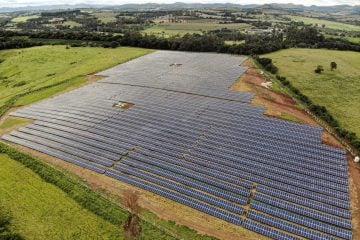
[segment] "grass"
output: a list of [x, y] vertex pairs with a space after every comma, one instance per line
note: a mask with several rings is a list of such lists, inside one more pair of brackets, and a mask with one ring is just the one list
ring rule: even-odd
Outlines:
[[283, 119], [294, 122], [300, 123], [304, 123], [303, 121], [295, 116], [285, 112], [281, 112], [280, 118], [281, 117]]
[[299, 22], [303, 22], [306, 24], [318, 24], [319, 28], [320, 27], [324, 24], [326, 29], [327, 28], [340, 30], [349, 31], [360, 31], [360, 26], [359, 26], [348, 24], [337, 22], [325, 20], [318, 19], [314, 18], [297, 16], [287, 16], [289, 17], [294, 21]]
[[245, 40], [238, 41], [234, 41], [228, 40], [229, 41], [224, 41], [225, 45], [240, 45], [245, 43]]
[[344, 38], [351, 42], [355, 43], [360, 44], [360, 37], [346, 37]]
[[[264, 57], [268, 57], [272, 58], [275, 65], [279, 67], [279, 75], [284, 76], [297, 88], [317, 104], [325, 106], [329, 111], [339, 122], [342, 127], [354, 132], [360, 137], [360, 86], [359, 82], [360, 76], [360, 54], [356, 52], [316, 49], [288, 49], [264, 55]], [[318, 64], [324, 66], [325, 71], [321, 74], [315, 74], [314, 70]], [[330, 64], [333, 60], [337, 63], [338, 69], [331, 71]]]
[[116, 22], [116, 17], [118, 14], [118, 13], [111, 11], [100, 11], [91, 13], [93, 15], [98, 18], [98, 20], [102, 22], [103, 23]]
[[248, 25], [243, 23], [221, 24], [213, 21], [204, 22], [192, 21], [181, 23], [167, 23], [154, 25], [142, 31], [145, 33], [159, 35], [164, 35], [164, 37], [167, 37], [179, 34], [180, 35], [184, 35], [188, 33], [192, 34], [193, 33], [200, 33], [201, 35], [202, 31], [207, 31], [219, 29], [223, 28], [243, 30], [249, 27]]
[[188, 33], [191, 34], [195, 33], [200, 34], [202, 34], [203, 33], [199, 30], [186, 30], [174, 29], [170, 29], [170, 27], [166, 25], [153, 25], [153, 26], [142, 31], [144, 33], [151, 34], [155, 35], [159, 37], [169, 37], [173, 36], [178, 35], [182, 36]]
[[1, 123], [0, 124], [0, 134], [1, 134], [8, 129], [15, 128], [13, 127], [18, 126], [27, 123], [32, 120], [21, 118], [12, 117], [8, 117]]
[[83, 25], [74, 21], [64, 21], [63, 25], [62, 23], [63, 26], [78, 27], [82, 26]]
[[35, 19], [40, 17], [40, 15], [29, 15], [27, 16], [21, 16], [13, 18], [11, 21], [15, 23], [19, 23], [28, 21], [30, 19]]
[[[86, 81], [86, 75], [105, 69], [151, 52], [151, 50], [136, 48], [123, 47], [114, 49], [94, 48], [89, 47], [73, 48], [68, 49], [64, 46], [43, 46], [17, 50], [8, 50], [0, 51], [0, 58], [2, 61], [0, 65], [0, 106], [13, 97], [22, 93], [36, 90], [48, 86], [63, 83], [52, 88], [48, 88], [21, 98], [14, 104], [18, 106], [25, 105], [45, 98], [74, 85], [78, 85]], [[16, 86], [20, 83], [25, 85]]]
[[55, 186], [42, 180], [39, 176], [20, 163], [13, 160], [4, 154], [0, 154], [0, 161], [1, 165], [0, 172], [0, 191], [1, 193], [0, 204], [10, 211], [12, 216], [12, 226], [16, 232], [28, 239], [95, 239], [122, 239], [122, 228], [105, 220], [83, 208], [79, 204], [69, 197], [61, 190]]

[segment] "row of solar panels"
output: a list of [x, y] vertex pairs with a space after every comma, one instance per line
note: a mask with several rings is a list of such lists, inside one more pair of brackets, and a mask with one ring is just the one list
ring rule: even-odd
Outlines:
[[[317, 196], [313, 193], [309, 193], [305, 192], [308, 196], [312, 196], [312, 198], [317, 197], [314, 199], [323, 201], [327, 203], [334, 204], [334, 202], [336, 206], [349, 208], [347, 207], [349, 207], [347, 203], [339, 201], [328, 199], [323, 196]], [[249, 177], [244, 179], [251, 179], [251, 181], [258, 181], [266, 182], [274, 187], [274, 186], [279, 187], [279, 184], [275, 183], [272, 183], [266, 179], [262, 180], [261, 176], [256, 177], [252, 176], [249, 178], [251, 176], [247, 176]], [[161, 145], [166, 148], [167, 147], [170, 151], [174, 151], [174, 150], [178, 151], [182, 151], [185, 149], [183, 148], [179, 148], [172, 145], [167, 144], [160, 141], [159, 140], [158, 145]], [[96, 129], [89, 129], [89, 131], [93, 131], [96, 134], [98, 134], [98, 131], [106, 131], [104, 132], [114, 131], [113, 127], [109, 128], [110, 127], [100, 127], [100, 129], [94, 128]], [[150, 143], [154, 143], [154, 141], [153, 137], [149, 139], [139, 136], [138, 139], [142, 141], [146, 140]], [[124, 137], [124, 131], [128, 130], [126, 129], [121, 129], [123, 130], [117, 134], [122, 134]], [[299, 192], [295, 190], [297, 189], [292, 189], [290, 190], [296, 194]], [[77, 124], [78, 126], [79, 124], [79, 119], [73, 122]], [[125, 137], [130, 137], [130, 138], [134, 136], [134, 134], [131, 135], [133, 136], [125, 135]], [[280, 189], [282, 189], [287, 186], [281, 186]], [[303, 195], [304, 191], [299, 189]], [[245, 170], [249, 171], [248, 169]], [[213, 160], [216, 161], [216, 159]]]
[[[91, 151], [93, 150], [91, 149], [90, 149]], [[90, 157], [91, 157], [91, 156], [90, 155]], [[92, 158], [93, 158], [93, 157], [92, 156]], [[223, 169], [222, 168], [222, 170], [223, 170]]]
[[[194, 129], [191, 129], [191, 131], [189, 129], [186, 138], [189, 138], [192, 132], [194, 132]], [[86, 120], [87, 119], [83, 117], [81, 118], [78, 116], [76, 116], [81, 114], [79, 114], [73, 113], [75, 114], [77, 119], [84, 120]], [[167, 125], [167, 127], [171, 127], [173, 128], [177, 126], [175, 126]], [[59, 114], [58, 112], [52, 111], [51, 113]], [[113, 120], [122, 120], [117, 117]], [[133, 120], [143, 121], [142, 120], [141, 118]], [[302, 161], [306, 160], [303, 158], [298, 159]], [[66, 115], [71, 117], [72, 116], [67, 113], [65, 113]], [[182, 128], [182, 131], [186, 131], [186, 128]], [[297, 155], [293, 155], [293, 157], [297, 158]], [[268, 150], [269, 146], [268, 148], [264, 148], [264, 150]], [[36, 110], [33, 110], [32, 113], [36, 112]], [[329, 172], [329, 171], [325, 173], [331, 173], [334, 171]], [[94, 123], [97, 123], [99, 121], [94, 121]], [[331, 166], [331, 164], [328, 164], [328, 166]], [[93, 116], [95, 119], [96, 117], [95, 115], [95, 117]], [[207, 126], [203, 126], [204, 128]], [[219, 142], [223, 142], [221, 141], [219, 140]], [[253, 147], [256, 145], [252, 145]], [[131, 117], [127, 117], [130, 118], [131, 120]], [[146, 122], [146, 119], [145, 121], [142, 122]], [[210, 138], [211, 136], [207, 137]], [[153, 126], [152, 126], [150, 127], [155, 127]], [[220, 139], [223, 140], [223, 138]], [[311, 163], [310, 166], [312, 166]], [[333, 166], [338, 166], [336, 165], [335, 165]], [[345, 176], [344, 176], [342, 177], [347, 177]], [[16, 112], [15, 115], [17, 114]], [[295, 164], [297, 163], [296, 161]], [[42, 112], [44, 112], [43, 110]], [[90, 114], [89, 112], [88, 114]], [[335, 172], [334, 174], [336, 174]], [[21, 112], [20, 113], [21, 115]], [[123, 121], [123, 118], [122, 119]], [[156, 125], [155, 126], [156, 128]], [[224, 137], [225, 139], [225, 136]]]
[[[310, 186], [312, 188], [309, 190], [313, 190], [332, 196], [334, 195], [345, 200], [347, 200], [346, 195], [344, 194], [339, 193], [327, 189], [323, 189], [317, 188]], [[302, 181], [295, 181], [295, 182], [290, 179], [287, 179], [283, 177], [280, 179], [287, 182], [294, 182], [294, 185], [299, 185], [300, 183], [300, 187], [309, 188], [308, 185], [302, 183]], [[120, 126], [121, 131], [125, 131], [128, 130], [126, 126]], [[278, 176], [277, 174], [271, 175], [269, 173], [267, 177], [273, 178]], [[117, 129], [120, 127], [117, 125], [111, 124], [110, 126], [113, 128]], [[107, 128], [103, 126], [107, 124], [100, 124], [102, 125], [98, 127], [101, 129], [105, 129]], [[239, 159], [233, 156], [232, 160], [237, 161], [239, 161]], [[224, 158], [224, 154], [217, 154], [221, 156], [218, 157]], [[171, 139], [166, 139], [166, 142], [171, 142]], [[209, 158], [204, 155], [203, 154], [202, 158]], [[334, 187], [332, 185], [337, 186], [337, 185], [332, 184], [330, 187]], [[243, 168], [247, 169], [246, 168], [245, 166], [240, 166]], [[175, 149], [174, 146], [171, 146], [172, 149]], [[246, 161], [241, 162], [246, 164]], [[66, 115], [70, 115], [67, 112]], [[182, 149], [176, 149], [179, 150], [184, 150]], [[164, 140], [162, 139], [160, 138], [160, 140]], [[163, 144], [167, 144], [169, 143], [165, 143]], [[189, 146], [185, 146], [183, 147], [187, 147]], [[223, 153], [223, 149], [219, 149], [222, 150]], [[214, 153], [211, 154], [214, 155]], [[346, 191], [346, 189], [343, 190]], [[259, 163], [258, 166], [259, 168]]]
[[[131, 167], [121, 164], [117, 164], [114, 168], [121, 172], [117, 172], [110, 170], [105, 170], [106, 174], [118, 178], [122, 176], [121, 180], [128, 179], [124, 181], [133, 184], [131, 181], [146, 181], [147, 188], [146, 189], [159, 194], [159, 186], [164, 187], [167, 192], [170, 190], [186, 195], [190, 203], [193, 203], [195, 198], [202, 202], [196, 204], [203, 207], [196, 206], [195, 208], [201, 211], [210, 212], [210, 214], [228, 221], [239, 224], [241, 220], [234, 215], [222, 210], [213, 208], [212, 205], [236, 214], [243, 214], [243, 209], [240, 207], [235, 205], [210, 196], [193, 189], [185, 188], [181, 185], [164, 179], [165, 176], [163, 171], [159, 171], [155, 172], [153, 168], [148, 168], [145, 170], [151, 170], [152, 174], [140, 170], [139, 165]], [[292, 221], [300, 225], [304, 225], [307, 227], [314, 228], [320, 231], [346, 239], [351, 239], [351, 231], [349, 231], [331, 226], [311, 219], [298, 216], [285, 211], [262, 204], [254, 200], [251, 204], [252, 208], [260, 211], [264, 211], [268, 214], [290, 221]], [[336, 239], [311, 230], [262, 214], [251, 211], [246, 215], [250, 218], [276, 227], [282, 230], [288, 231], [304, 237], [307, 237], [311, 239]], [[29, 141], [25, 143], [18, 139], [17, 142], [23, 145], [31, 147], [41, 151], [45, 149], [37, 149], [35, 144]], [[135, 160], [124, 160], [126, 161], [121, 160], [122, 163], [136, 164]], [[242, 205], [246, 203], [247, 199], [245, 197], [241, 202]], [[14, 141], [14, 139], [5, 137], [6, 140]], [[54, 153], [48, 150], [47, 154], [54, 155]], [[144, 185], [134, 184], [138, 186], [144, 189]], [[176, 198], [165, 195], [171, 199], [176, 200]], [[261, 200], [267, 199], [264, 194]], [[157, 177], [155, 173], [160, 174], [161, 177]], [[204, 205], [204, 203], [210, 204], [212, 206]], [[177, 180], [173, 176], [171, 180]], [[191, 204], [185, 203], [187, 205], [193, 207]], [[257, 194], [254, 199], [258, 200]], [[140, 166], [147, 166], [145, 165], [140, 163]], [[170, 194], [177, 196], [174, 192]], [[149, 189], [150, 185], [154, 188]], [[74, 163], [79, 165], [78, 162], [74, 162]], [[124, 173], [132, 175], [128, 175], [124, 175]], [[187, 196], [191, 197], [191, 201]], [[84, 167], [89, 167], [87, 166], [81, 165]]]

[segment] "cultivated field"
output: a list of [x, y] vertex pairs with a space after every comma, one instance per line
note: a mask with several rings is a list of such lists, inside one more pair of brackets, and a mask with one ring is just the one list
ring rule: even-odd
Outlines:
[[[28, 92], [33, 92], [33, 93], [20, 98], [15, 104], [15, 106], [25, 105], [30, 103], [50, 96], [71, 87], [78, 86], [86, 81], [86, 75], [96, 72], [151, 52], [150, 50], [135, 48], [128, 48], [126, 47], [114, 49], [92, 48], [68, 48], [65, 46], [43, 46], [17, 50], [8, 50], [0, 51], [0, 106], [13, 97]], [[34, 92], [38, 88], [43, 90]], [[53, 86], [48, 89], [43, 87]]]
[[[355, 52], [307, 49], [288, 49], [265, 55], [263, 56], [272, 58], [276, 66], [279, 66], [279, 74], [286, 77], [293, 85], [306, 95], [310, 97], [315, 103], [325, 106], [336, 119], [340, 122], [341, 126], [354, 132], [360, 137], [360, 87], [359, 83], [360, 75], [360, 54]], [[314, 70], [318, 64], [324, 66], [325, 71], [321, 74], [314, 73]], [[338, 68], [332, 72], [330, 69], [330, 62], [336, 61]]]

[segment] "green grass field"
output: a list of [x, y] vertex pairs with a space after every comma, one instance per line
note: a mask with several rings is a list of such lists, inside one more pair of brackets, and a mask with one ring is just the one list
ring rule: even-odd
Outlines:
[[[275, 65], [279, 67], [279, 75], [285, 76], [294, 86], [316, 103], [325, 106], [334, 117], [339, 121], [341, 126], [356, 133], [360, 137], [360, 86], [359, 82], [360, 76], [360, 54], [356, 52], [315, 49], [288, 49], [264, 55], [264, 57], [268, 57], [272, 58]], [[317, 65], [322, 65], [325, 70], [322, 74], [317, 74], [313, 72]], [[333, 60], [337, 63], [337, 69], [333, 71], [330, 70], [330, 64]]]
[[349, 41], [355, 43], [360, 44], [360, 37], [344, 37]]
[[167, 23], [154, 25], [142, 31], [145, 33], [159, 35], [164, 35], [164, 37], [167, 37], [179, 34], [180, 35], [184, 35], [188, 33], [192, 34], [193, 33], [197, 33], [201, 34], [203, 31], [207, 31], [219, 29], [223, 28], [243, 30], [247, 29], [248, 25], [243, 23], [221, 24], [213, 21], [209, 21], [205, 22], [194, 20], [196, 21], [192, 21], [181, 23]]
[[115, 22], [116, 22], [116, 17], [118, 14], [117, 12], [109, 11], [96, 11], [98, 12], [93, 12], [90, 14], [98, 18], [98, 20], [104, 23]]
[[29, 15], [27, 16], [21, 16], [13, 18], [11, 21], [16, 23], [25, 22], [29, 20], [30, 19], [35, 19], [41, 17], [38, 15]]
[[19, 99], [15, 105], [19, 106], [28, 104], [35, 101], [40, 100], [75, 85], [76, 86], [86, 81], [86, 75], [105, 69], [151, 52], [151, 50], [123, 47], [114, 49], [94, 48], [89, 47], [73, 48], [68, 49], [64, 46], [43, 46], [24, 49], [0, 51], [0, 106], [12, 97], [22, 93], [32, 91], [47, 86], [59, 83], [63, 83], [55, 87], [46, 89], [24, 97]]
[[304, 22], [306, 24], [318, 24], [319, 28], [320, 27], [324, 24], [326, 29], [327, 28], [340, 30], [351, 31], [360, 31], [360, 26], [359, 26], [348, 24], [337, 22], [325, 20], [318, 19], [314, 18], [297, 16], [287, 16], [289, 17], [294, 21], [300, 22]]
[[240, 45], [245, 43], [245, 40], [237, 41], [232, 41], [228, 40], [230, 41], [225, 41], [223, 42], [227, 45]]
[[82, 239], [86, 240], [91, 239], [122, 239], [123, 234], [121, 226], [116, 226], [83, 208], [77, 203], [58, 188], [51, 184], [45, 182], [39, 176], [23, 165], [11, 159], [6, 154], [0, 154], [0, 193], [1, 191], [0, 205], [10, 211], [12, 216], [12, 226], [14, 230], [27, 239]]
[[0, 124], [0, 134], [3, 134], [3, 132], [16, 126], [17, 126], [31, 122], [31, 121], [32, 120], [28, 119], [13, 117], [8, 117], [1, 123]]
[[79, 27], [83, 25], [74, 21], [66, 21], [61, 25], [72, 27]]

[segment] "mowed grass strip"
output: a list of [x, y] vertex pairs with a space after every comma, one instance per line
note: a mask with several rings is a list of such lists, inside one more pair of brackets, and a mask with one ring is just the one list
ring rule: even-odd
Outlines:
[[[56, 85], [59, 91], [76, 84], [80, 84], [86, 81], [86, 75], [91, 74], [130, 60], [151, 52], [151, 50], [137, 48], [123, 47], [111, 49], [84, 47], [78, 48], [68, 48], [65, 46], [42, 46], [30, 48], [14, 50], [8, 50], [0, 51], [0, 106], [13, 97], [17, 95], [32, 91], [56, 84], [61, 83], [67, 84], [62, 86]], [[36, 93], [37, 97], [31, 97], [26, 100], [18, 99], [19, 103], [15, 103], [15, 105], [25, 105], [35, 101], [40, 100], [49, 96], [58, 91], [54, 89], [51, 94], [48, 89]]]
[[[274, 63], [279, 69], [279, 75], [284, 76], [297, 88], [317, 104], [325, 106], [328, 110], [339, 122], [342, 127], [354, 132], [360, 137], [360, 54], [356, 52], [316, 49], [288, 49], [264, 55], [262, 56], [272, 58]], [[320, 74], [313, 73], [317, 65], [322, 65], [326, 71]], [[330, 71], [330, 63], [333, 61], [337, 63], [337, 70]]]
[[44, 181], [38, 175], [22, 164], [10, 158], [5, 154], [0, 154], [0, 193], [1, 191], [0, 205], [11, 212], [12, 218], [12, 226], [14, 230], [27, 239], [107, 239], [123, 239], [122, 227], [109, 222], [87, 210], [81, 206], [64, 192], [52, 184]]

